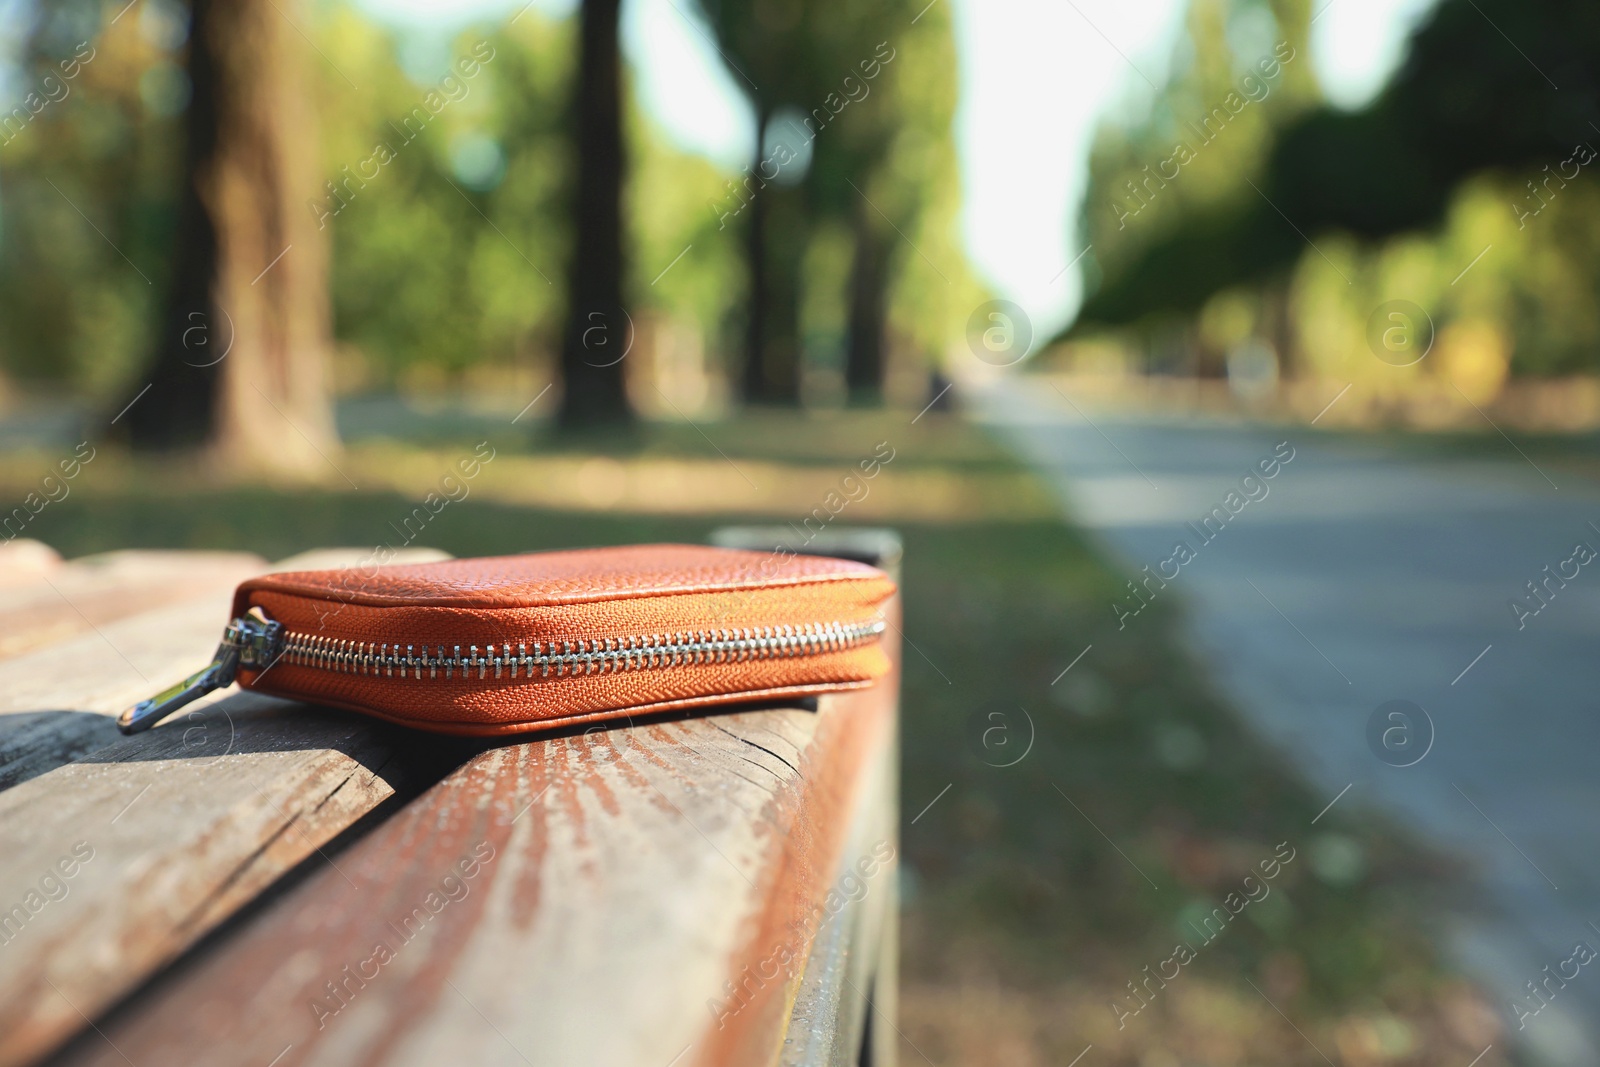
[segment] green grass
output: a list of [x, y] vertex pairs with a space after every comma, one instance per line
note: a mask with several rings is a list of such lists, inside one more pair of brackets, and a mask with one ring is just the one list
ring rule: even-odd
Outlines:
[[436, 410], [396, 398], [349, 399], [340, 406], [340, 426], [346, 442], [357, 444], [399, 440], [415, 445], [459, 448], [487, 438], [506, 452], [534, 450], [545, 454], [604, 453], [616, 456], [668, 456], [715, 459], [721, 455], [795, 463], [848, 462], [870, 453], [874, 442], [890, 439], [908, 464], [935, 464], [973, 471], [1011, 466], [1010, 456], [1000, 444], [985, 435], [951, 430], [952, 422], [936, 413], [911, 423], [912, 413], [888, 419], [881, 412], [865, 410], [805, 412], [781, 408], [759, 409], [747, 417], [708, 424], [649, 422], [588, 432], [557, 429], [552, 423], [524, 421], [521, 429], [507, 435], [508, 418], [500, 413], [464, 410], [457, 404]]

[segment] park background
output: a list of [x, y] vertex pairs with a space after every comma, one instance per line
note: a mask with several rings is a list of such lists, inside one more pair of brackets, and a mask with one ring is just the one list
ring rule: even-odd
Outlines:
[[[1413, 436], [1464, 450], [1502, 430], [1531, 446], [1582, 452], [1600, 421], [1600, 193], [1593, 180], [1600, 15], [1575, 3], [1174, 0], [1160, 5], [729, 0], [443, 5], [399, 2], [5, 0], [0, 9], [0, 393], [0, 479], [18, 536], [72, 557], [129, 546], [245, 548], [275, 558], [315, 545], [412, 541], [463, 555], [652, 539], [698, 540], [727, 520], [893, 525], [906, 536], [902, 1055], [908, 1063], [1065, 1064], [1089, 1044], [1108, 1063], [1268, 1062], [1421, 1063], [1512, 1062], [1514, 1018], [1438, 952], [1427, 918], [1460, 870], [1370, 815], [1301, 834], [1321, 806], [1281, 757], [1240, 723], [1177, 635], [1177, 607], [1159, 602], [1149, 625], [1120, 629], [1112, 609], [1131, 573], [1073, 525], [1055, 494], [970, 414], [1002, 377], [1102, 404]], [[1284, 840], [1302, 843], [1277, 895], [1133, 1018], [1134, 981]], [[486, 440], [496, 453], [469, 491], [415, 534], [397, 527], [458, 457]], [[984, 711], [998, 695], [1034, 710], [1025, 760], [1002, 767]], [[863, 494], [834, 505], [843, 476], [886, 448], [893, 456]], [[65, 482], [49, 473], [83, 441], [94, 457]], [[1063, 680], [1062, 669], [1087, 644], [1100, 654]]]

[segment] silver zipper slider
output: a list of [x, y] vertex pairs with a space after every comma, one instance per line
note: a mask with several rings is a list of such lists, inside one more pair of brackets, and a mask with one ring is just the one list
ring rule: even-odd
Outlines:
[[209, 693], [232, 684], [241, 665], [256, 669], [270, 667], [282, 652], [283, 624], [268, 619], [260, 607], [252, 607], [246, 616], [233, 619], [227, 627], [212, 662], [206, 667], [166, 690], [126, 709], [118, 717], [117, 724], [123, 734], [131, 735], [150, 728], [174, 712]]

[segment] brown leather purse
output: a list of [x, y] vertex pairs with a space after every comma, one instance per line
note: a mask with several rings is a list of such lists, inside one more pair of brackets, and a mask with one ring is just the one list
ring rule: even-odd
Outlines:
[[177, 686], [124, 711], [117, 722], [124, 733], [139, 732], [206, 693], [236, 681], [245, 689], [357, 711], [413, 727], [450, 734], [493, 735], [693, 706], [803, 695], [866, 686], [890, 669], [879, 639], [886, 625], [881, 608], [896, 588], [885, 574], [864, 564], [839, 559], [683, 545], [647, 545], [429, 563], [270, 574], [246, 580], [235, 592], [234, 613], [212, 663]]

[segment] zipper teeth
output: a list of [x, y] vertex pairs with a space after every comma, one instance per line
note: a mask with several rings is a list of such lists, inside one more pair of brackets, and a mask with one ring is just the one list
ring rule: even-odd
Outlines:
[[511, 679], [540, 677], [611, 673], [653, 668], [799, 657], [850, 649], [877, 638], [887, 627], [882, 619], [861, 623], [832, 623], [687, 632], [545, 643], [490, 644], [480, 653], [478, 646], [437, 646], [430, 655], [429, 647], [335, 639], [291, 630], [284, 635], [282, 658], [290, 664], [345, 673], [421, 678], [453, 678], [458, 670], [464, 678], [502, 677], [508, 669]]

